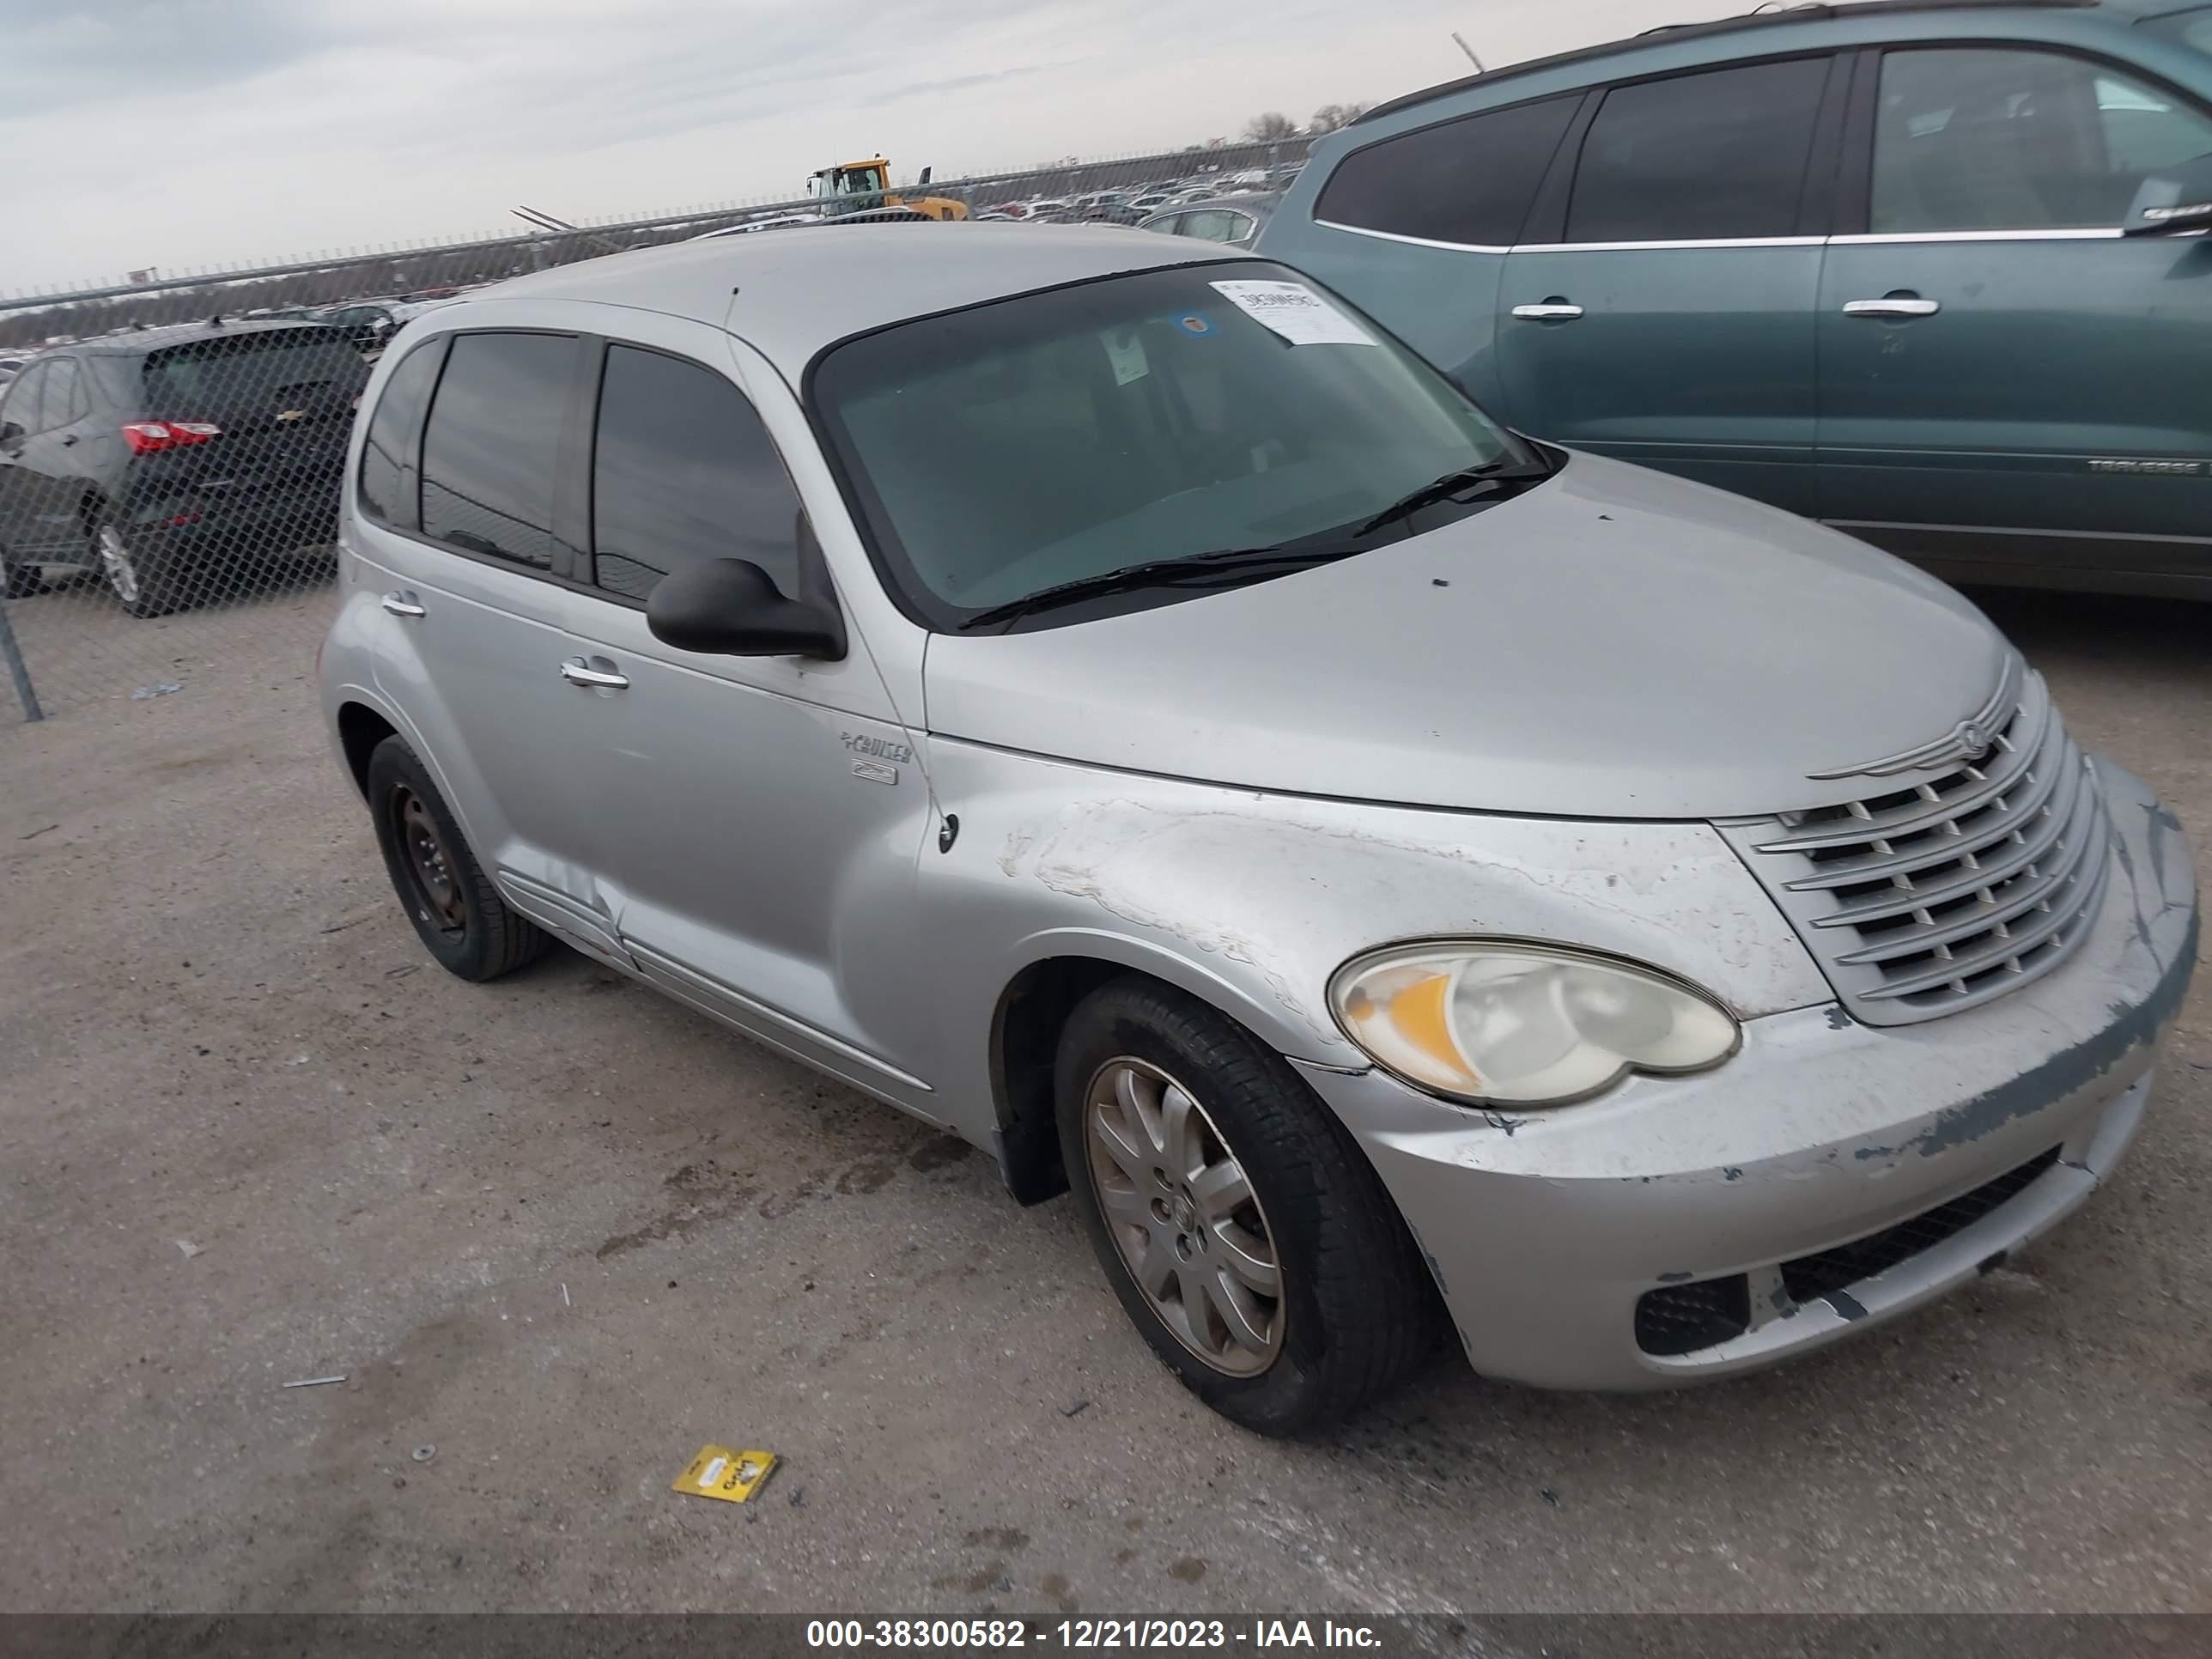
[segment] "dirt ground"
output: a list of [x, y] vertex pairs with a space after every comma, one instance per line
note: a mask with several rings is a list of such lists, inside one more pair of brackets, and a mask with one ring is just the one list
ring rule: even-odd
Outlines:
[[[1124, 1322], [1062, 1200], [1024, 1212], [1003, 1195], [988, 1160], [568, 955], [492, 988], [468, 988], [431, 966], [391, 898], [365, 817], [325, 750], [292, 595], [203, 624], [179, 693], [76, 702], [42, 726], [0, 728], [0, 1604], [13, 1609], [768, 1609], [847, 1612], [1645, 1609], [2212, 1609], [2212, 975], [2199, 977], [2142, 1140], [2106, 1191], [2029, 1255], [1935, 1310], [1774, 1373], [1685, 1394], [1628, 1398], [1557, 1396], [1480, 1382], [1449, 1358], [1350, 1428], [1307, 1444], [1255, 1440], [1191, 1404]], [[2075, 728], [2154, 782], [2203, 845], [2212, 839], [2212, 608], [2067, 598], [1982, 595], [2052, 681]], [[704, 1442], [774, 1449], [785, 1462], [745, 1509], [676, 1497], [669, 1483]]]

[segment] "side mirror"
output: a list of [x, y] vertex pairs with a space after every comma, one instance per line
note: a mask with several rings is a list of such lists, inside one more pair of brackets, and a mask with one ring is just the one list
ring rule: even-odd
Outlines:
[[759, 565], [733, 557], [698, 561], [674, 570], [653, 587], [647, 606], [647, 626], [655, 638], [680, 649], [703, 653], [742, 656], [799, 656], [826, 660], [842, 660], [847, 651], [845, 629], [833, 603], [787, 599]]
[[2212, 154], [2174, 165], [2143, 180], [2123, 223], [2124, 235], [2136, 236], [2212, 229]]
[[917, 183], [919, 186], [927, 186], [932, 179], [933, 168], [928, 165], [921, 168]]
[[16, 442], [27, 435], [24, 428], [16, 422], [9, 421], [0, 424], [0, 444], [9, 444]]

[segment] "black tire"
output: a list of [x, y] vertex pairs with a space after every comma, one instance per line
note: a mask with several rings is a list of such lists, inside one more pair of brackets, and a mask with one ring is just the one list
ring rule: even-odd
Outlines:
[[[367, 793], [380, 849], [394, 888], [426, 949], [448, 971], [471, 982], [492, 980], [538, 959], [554, 942], [550, 935], [507, 908], [472, 853], [426, 768], [403, 739], [392, 735], [373, 750], [367, 771]], [[437, 861], [447, 878], [442, 889], [421, 872], [411, 836], [426, 829], [436, 840]]]
[[90, 559], [110, 592], [126, 614], [137, 618], [159, 617], [179, 609], [185, 599], [178, 569], [167, 558], [149, 552], [135, 541], [129, 529], [104, 516], [94, 518], [90, 526]]
[[[1334, 1423], [1394, 1387], [1434, 1350], [1442, 1313], [1431, 1278], [1396, 1208], [1357, 1142], [1284, 1060], [1218, 1011], [1149, 980], [1133, 976], [1109, 982], [1079, 1004], [1061, 1032], [1054, 1074], [1062, 1156], [1082, 1222], [1125, 1310], [1167, 1367], [1207, 1406], [1243, 1426], [1268, 1436], [1285, 1436]], [[1228, 1375], [1188, 1346], [1141, 1288], [1109, 1226], [1085, 1133], [1091, 1085], [1121, 1059], [1133, 1059], [1172, 1080], [1195, 1102], [1215, 1145], [1243, 1168], [1279, 1273], [1278, 1347], [1255, 1375]]]
[[9, 599], [19, 599], [30, 597], [42, 591], [44, 584], [40, 568], [33, 565], [18, 565], [9, 561], [3, 549], [0, 549], [0, 595]]

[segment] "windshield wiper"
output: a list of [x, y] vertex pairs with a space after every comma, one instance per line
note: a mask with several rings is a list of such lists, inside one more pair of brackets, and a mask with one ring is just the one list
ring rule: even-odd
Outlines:
[[1235, 583], [1254, 570], [1323, 563], [1352, 555], [1358, 550], [1334, 544], [1320, 548], [1299, 548], [1287, 544], [1227, 549], [1164, 560], [1150, 561], [1056, 584], [978, 612], [957, 624], [963, 630], [1000, 622], [1010, 623], [1035, 611], [1150, 587]]
[[1508, 491], [1514, 485], [1532, 483], [1550, 476], [1550, 469], [1540, 465], [1509, 467], [1504, 459], [1454, 471], [1415, 489], [1362, 523], [1351, 532], [1355, 537], [1366, 537], [1395, 520], [1407, 516], [1421, 508], [1479, 489], [1487, 492]]

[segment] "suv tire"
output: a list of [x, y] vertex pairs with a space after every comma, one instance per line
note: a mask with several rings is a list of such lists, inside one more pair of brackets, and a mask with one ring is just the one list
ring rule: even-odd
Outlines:
[[1400, 1215], [1359, 1146], [1282, 1058], [1216, 1010], [1149, 980], [1129, 976], [1095, 990], [1071, 1015], [1059, 1042], [1054, 1087], [1062, 1155], [1082, 1222], [1124, 1308], [1162, 1360], [1206, 1405], [1250, 1430], [1279, 1437], [1328, 1424], [1389, 1389], [1432, 1350], [1440, 1322], [1433, 1285]]
[[394, 735], [381, 741], [371, 753], [366, 774], [366, 791], [378, 840], [392, 884], [425, 947], [449, 972], [471, 981], [490, 981], [539, 958], [554, 943], [550, 935], [507, 908], [472, 853], [426, 768], [403, 739]]

